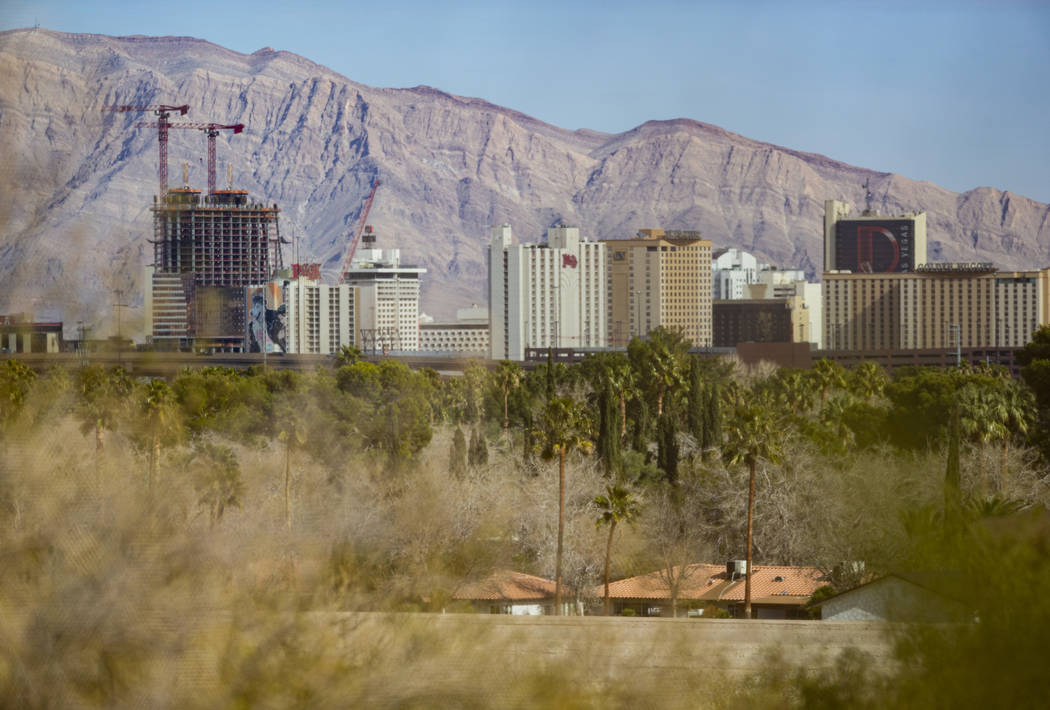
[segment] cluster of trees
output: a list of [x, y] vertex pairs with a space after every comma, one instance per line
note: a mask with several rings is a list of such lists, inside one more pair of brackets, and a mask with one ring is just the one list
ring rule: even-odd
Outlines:
[[[989, 579], [1001, 538], [989, 542], [975, 531], [1023, 512], [1045, 511], [1049, 496], [1045, 450], [1050, 412], [1050, 329], [1042, 329], [1023, 354], [1023, 382], [992, 368], [902, 371], [891, 378], [870, 363], [849, 371], [825, 361], [808, 371], [742, 367], [727, 360], [696, 358], [678, 333], [659, 330], [620, 353], [603, 353], [572, 367], [549, 361], [528, 371], [506, 361], [491, 369], [476, 364], [456, 379], [409, 369], [397, 361], [368, 362], [348, 348], [332, 368], [309, 374], [205, 368], [184, 371], [170, 381], [135, 379], [123, 371], [91, 367], [35, 373], [12, 359], [0, 366], [0, 606], [0, 634], [10, 652], [0, 677], [9, 698], [48, 686], [53, 679], [33, 675], [23, 658], [57, 659], [68, 683], [104, 698], [118, 696], [141, 671], [138, 659], [191, 646], [187, 635], [212, 633], [205, 627], [188, 625], [159, 647], [143, 635], [158, 607], [177, 620], [192, 606], [263, 609], [447, 609], [458, 587], [503, 566], [555, 577], [559, 594], [580, 600], [609, 578], [659, 570], [676, 603], [691, 562], [750, 557], [758, 563], [817, 564], [840, 589], [857, 583], [859, 566], [839, 563], [862, 560], [867, 573], [928, 568], [937, 558]], [[227, 673], [248, 672], [259, 661], [228, 640], [216, 643]], [[1009, 549], [1041, 580], [1047, 568], [1027, 541]], [[950, 554], [960, 547], [983, 552], [977, 560]], [[283, 627], [264, 637], [280, 646]], [[245, 638], [259, 632], [243, 617]], [[69, 608], [86, 609], [71, 625]], [[84, 665], [89, 648], [99, 662]]]

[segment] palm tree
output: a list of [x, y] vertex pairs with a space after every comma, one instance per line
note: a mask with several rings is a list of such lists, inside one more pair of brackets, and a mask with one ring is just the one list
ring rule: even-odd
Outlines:
[[982, 450], [982, 462], [984, 448], [991, 442], [1000, 442], [1000, 490], [1005, 490], [1008, 473], [1008, 452], [1010, 439], [1014, 433], [1026, 434], [1035, 412], [1034, 401], [1030, 391], [1026, 390], [1013, 380], [996, 378], [993, 382], [981, 385], [972, 383], [963, 389], [959, 396], [962, 409], [961, 424], [963, 432], [978, 440]]
[[886, 373], [876, 362], [866, 361], [859, 364], [852, 372], [850, 378], [852, 389], [869, 403], [877, 396], [882, 394], [888, 381]]
[[115, 427], [120, 409], [125, 403], [133, 388], [132, 382], [123, 369], [118, 368], [108, 371], [101, 366], [96, 365], [82, 368], [77, 372], [78, 398], [76, 406], [76, 413], [82, 421], [81, 429], [83, 433], [94, 432], [95, 444], [95, 459], [96, 475], [100, 474], [106, 432]]
[[304, 403], [300, 397], [296, 397], [291, 393], [285, 393], [285, 398], [280, 404], [275, 412], [276, 420], [277, 439], [284, 445], [284, 474], [283, 478], [284, 500], [284, 514], [286, 527], [291, 528], [291, 509], [290, 502], [291, 468], [293, 454], [306, 443], [308, 430], [304, 416]]
[[524, 375], [522, 368], [517, 363], [507, 360], [503, 360], [499, 364], [495, 373], [495, 379], [501, 390], [503, 397], [503, 429], [505, 433], [509, 427], [509, 399], [511, 392], [519, 386]]
[[635, 338], [628, 347], [630, 360], [640, 379], [644, 380], [648, 379], [650, 389], [655, 393], [657, 416], [663, 415], [665, 397], [678, 391], [684, 386], [684, 373], [687, 354], [691, 344], [679, 331], [667, 329], [661, 326], [653, 330], [645, 341]]
[[195, 482], [199, 504], [208, 508], [210, 515], [210, 523], [213, 527], [220, 522], [226, 509], [230, 507], [240, 507], [244, 493], [244, 485], [240, 476], [240, 466], [236, 454], [230, 447], [203, 441], [197, 443], [190, 461], [192, 468], [196, 471]]
[[827, 359], [823, 358], [814, 365], [812, 371], [820, 396], [820, 408], [822, 412], [829, 392], [834, 389], [840, 389], [846, 387], [846, 372], [842, 366]]
[[151, 494], [156, 483], [162, 442], [177, 432], [179, 422], [175, 397], [171, 387], [163, 380], [152, 380], [145, 386], [140, 396], [140, 408], [144, 416], [144, 420], [149, 441], [149, 463], [147, 477], [147, 489]]
[[542, 415], [541, 426], [537, 434], [542, 444], [541, 455], [548, 460], [557, 456], [559, 461], [559, 513], [556, 555], [555, 594], [555, 614], [561, 614], [563, 541], [564, 533], [565, 499], [565, 466], [566, 456], [575, 449], [587, 454], [591, 449], [591, 421], [581, 405], [569, 397], [554, 397], [549, 401]]
[[346, 366], [352, 365], [362, 360], [364, 356], [361, 350], [355, 346], [351, 345], [342, 345], [335, 357], [335, 361], [336, 369]]
[[609, 484], [606, 490], [606, 495], [599, 495], [594, 499], [600, 513], [595, 526], [599, 527], [604, 524], [609, 524], [609, 532], [606, 549], [604, 569], [604, 615], [610, 616], [610, 600], [609, 585], [611, 550], [616, 527], [620, 522], [631, 523], [637, 518], [640, 508], [637, 501], [625, 486]]
[[756, 472], [757, 464], [761, 459], [776, 464], [781, 454], [783, 432], [780, 428], [771, 408], [765, 402], [741, 404], [727, 428], [726, 455], [732, 464], [744, 463], [749, 469], [749, 485], [747, 521], [746, 557], [747, 573], [745, 584], [745, 618], [751, 618], [751, 592], [753, 524]]

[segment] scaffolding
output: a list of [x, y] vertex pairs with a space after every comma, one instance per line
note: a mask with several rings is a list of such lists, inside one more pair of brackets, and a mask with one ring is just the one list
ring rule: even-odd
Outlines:
[[194, 274], [194, 283], [198, 286], [240, 287], [264, 283], [283, 267], [281, 244], [278, 221], [279, 208], [250, 202], [247, 192], [238, 190], [219, 191], [202, 199], [201, 191], [188, 188], [172, 189], [151, 208], [154, 216], [154, 263], [157, 272], [171, 274]]

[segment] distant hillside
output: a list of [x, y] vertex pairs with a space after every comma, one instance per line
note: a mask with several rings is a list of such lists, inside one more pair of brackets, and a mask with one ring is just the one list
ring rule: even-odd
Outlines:
[[[719, 246], [740, 246], [782, 266], [800, 266], [812, 274], [820, 270], [823, 200], [833, 198], [863, 204], [862, 182], [870, 178], [880, 212], [927, 210], [931, 259], [992, 261], [1010, 268], [1050, 264], [1050, 207], [1021, 196], [984, 187], [960, 195], [933, 185], [751, 140], [716, 127], [685, 119], [649, 122], [619, 135], [564, 130], [483, 100], [453, 96], [431, 88], [381, 89], [361, 85], [297, 55], [265, 48], [246, 56], [194, 38], [79, 36], [38, 29], [0, 32], [0, 275], [8, 286], [0, 295], [0, 313], [65, 304], [66, 323], [109, 317], [116, 288], [133, 304], [142, 305], [141, 268], [152, 256], [149, 206], [157, 189], [155, 130], [132, 127], [142, 116], [101, 113], [103, 104], [187, 103], [190, 120], [246, 123], [245, 134], [219, 137], [220, 183], [232, 161], [236, 186], [282, 208], [281, 234], [299, 241], [299, 251], [335, 269], [373, 178], [383, 180], [370, 217], [383, 246], [399, 246], [405, 259], [427, 267], [423, 306], [428, 313], [450, 317], [456, 307], [486, 300], [484, 248], [489, 225], [509, 222], [520, 239], [536, 240], [550, 224], [565, 222], [592, 238], [627, 237], [648, 226], [699, 230]], [[171, 131], [170, 182], [182, 183], [182, 162], [189, 161], [191, 186], [205, 188], [204, 139], [198, 131]]]

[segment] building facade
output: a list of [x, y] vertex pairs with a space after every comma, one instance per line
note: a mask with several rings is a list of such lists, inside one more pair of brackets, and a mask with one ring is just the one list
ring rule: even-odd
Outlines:
[[243, 296], [245, 287], [269, 281], [282, 266], [277, 205], [270, 207], [253, 202], [245, 191], [225, 190], [202, 196], [201, 191], [184, 187], [171, 190], [152, 206], [154, 234], [154, 263], [147, 269], [146, 331], [154, 345], [162, 349], [182, 349], [192, 343], [198, 348], [221, 351], [240, 351], [243, 347]]
[[420, 350], [420, 304], [421, 278], [427, 269], [401, 263], [399, 249], [384, 249], [367, 248], [359, 250], [345, 276], [344, 283], [358, 288], [358, 347], [367, 352], [413, 352]]
[[824, 245], [824, 271], [846, 270], [858, 273], [905, 273], [915, 271], [916, 267], [927, 261], [926, 213], [910, 213], [892, 217], [875, 214], [870, 205], [857, 217], [850, 218], [850, 207], [847, 203], [828, 199], [825, 203]]
[[489, 326], [488, 310], [475, 304], [468, 308], [457, 309], [457, 319], [452, 322], [437, 322], [427, 316], [421, 316], [420, 333], [420, 350], [428, 352], [449, 353], [487, 357], [490, 351]]
[[605, 347], [607, 338], [605, 272], [606, 268], [606, 248], [604, 243], [581, 239], [577, 228], [561, 226], [548, 229], [546, 242], [533, 244], [515, 244], [509, 225], [492, 228], [489, 252], [490, 358], [524, 361], [526, 348], [590, 348]]
[[606, 292], [609, 345], [618, 348], [625, 347], [634, 336], [643, 337], [659, 326], [680, 330], [696, 347], [711, 347], [712, 340], [712, 243], [700, 237], [698, 232], [644, 229], [633, 239], [603, 241], [608, 251]]
[[774, 298], [764, 299], [739, 299], [717, 300], [713, 302], [713, 347], [733, 347], [742, 342], [808, 342], [808, 316], [802, 309], [801, 299]]
[[1015, 272], [998, 272], [989, 264], [929, 264], [920, 267], [915, 273], [867, 274], [830, 272], [824, 274], [824, 346], [831, 350], [873, 350], [1022, 347], [1039, 326], [1050, 323], [1050, 270]]

